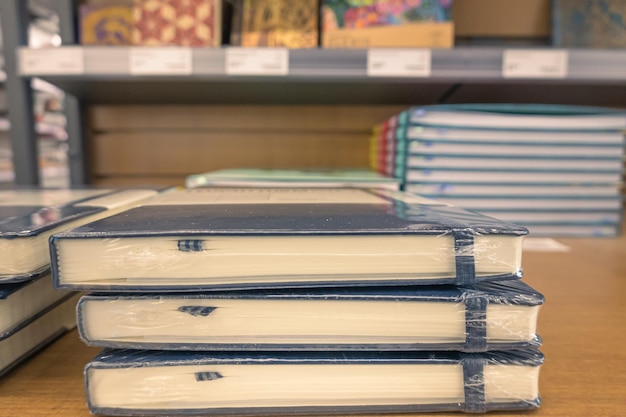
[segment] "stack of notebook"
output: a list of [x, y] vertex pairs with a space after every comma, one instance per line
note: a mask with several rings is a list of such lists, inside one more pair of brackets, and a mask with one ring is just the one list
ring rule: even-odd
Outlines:
[[34, 190], [10, 190], [0, 191], [0, 376], [6, 372], [60, 334], [75, 326], [74, 310], [77, 298], [74, 293], [67, 291], [55, 291], [50, 276], [50, 260], [47, 239], [53, 234], [117, 212], [142, 199], [152, 196], [155, 192], [142, 190], [130, 190], [122, 192], [114, 192], [110, 190]]
[[401, 180], [406, 191], [430, 197], [525, 226], [535, 235], [564, 236], [613, 236], [619, 233], [622, 210], [621, 184], [622, 180], [626, 113], [616, 110], [582, 107], [546, 105], [441, 105], [408, 110], [389, 120], [378, 129], [373, 145], [373, 163], [378, 171]]
[[531, 409], [539, 406], [538, 373], [542, 361], [535, 321], [544, 297], [520, 281], [523, 228], [401, 192], [377, 189], [199, 188], [163, 194], [129, 211], [56, 235], [50, 240], [55, 284], [64, 289], [93, 291], [81, 299], [77, 308], [79, 333], [87, 344], [105, 348], [85, 369], [88, 406], [93, 413], [110, 415], [301, 414], [443, 411], [483, 412], [488, 410]]

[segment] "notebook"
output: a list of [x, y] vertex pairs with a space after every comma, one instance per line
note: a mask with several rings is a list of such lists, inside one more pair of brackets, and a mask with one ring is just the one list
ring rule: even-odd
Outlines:
[[620, 110], [595, 107], [537, 104], [453, 104], [419, 107], [413, 108], [401, 113], [398, 118], [398, 124], [403, 125], [418, 124], [422, 125], [435, 126], [461, 127], [465, 128], [486, 127], [492, 129], [526, 130], [530, 127], [534, 130], [569, 130], [573, 131], [590, 130], [594, 131], [611, 130], [623, 130], [626, 126], [626, 113]]
[[63, 298], [48, 307], [2, 336], [0, 340], [0, 377], [8, 372], [24, 360], [34, 354], [59, 336], [75, 327], [75, 307], [79, 295], [65, 294]]
[[82, 297], [77, 308], [78, 326], [82, 338], [87, 344], [102, 347], [173, 350], [244, 350], [248, 351], [339, 350], [453, 350], [476, 351], [512, 349], [538, 345], [540, 341], [536, 334], [536, 321], [539, 308], [543, 301], [543, 296], [519, 280], [483, 283], [465, 287], [445, 286], [330, 288], [313, 289], [124, 295], [96, 294]]
[[10, 283], [0, 284], [0, 338], [11, 331], [21, 323], [57, 301], [67, 295], [67, 292], [55, 290], [52, 284], [52, 280], [49, 273], [45, 273], [30, 281], [18, 283]]
[[374, 189], [198, 188], [164, 194], [139, 207], [54, 236], [51, 240], [53, 276], [59, 288], [97, 290], [171, 290], [194, 291], [209, 289], [282, 287], [321, 285], [440, 284], [447, 283], [468, 284], [483, 280], [520, 278], [521, 243], [526, 232], [524, 228], [405, 193]]
[[119, 212], [146, 198], [156, 195], [158, 191], [148, 190], [125, 190], [121, 191], [90, 189], [77, 190], [61, 189], [24, 189], [20, 190], [4, 190], [0, 191], [0, 262], [0, 282], [17, 282], [31, 279], [49, 268], [50, 262], [48, 240], [52, 234], [64, 230]]
[[193, 188], [211, 186], [274, 187], [347, 187], [370, 188], [381, 188], [393, 190], [399, 190], [399, 180], [389, 178], [367, 169], [343, 169], [311, 170], [281, 169], [226, 169], [191, 175], [186, 178], [186, 188]]
[[493, 410], [533, 409], [539, 406], [538, 376], [543, 357], [537, 350], [483, 353], [433, 352], [284, 352], [280, 353], [176, 352], [121, 350], [105, 350], [87, 365], [85, 371], [88, 406], [92, 413], [110, 415], [267, 415], [378, 413], [406, 413], [428, 411], [462, 411], [478, 413]]

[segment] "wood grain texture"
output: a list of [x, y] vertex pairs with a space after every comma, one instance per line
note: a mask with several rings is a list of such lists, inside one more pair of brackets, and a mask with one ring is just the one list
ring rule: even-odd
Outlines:
[[381, 105], [377, 106], [323, 106], [229, 105], [95, 105], [90, 108], [90, 129], [94, 131], [144, 130], [167, 129], [195, 130], [202, 129], [211, 131], [222, 130], [252, 130], [330, 132], [370, 131], [373, 126], [406, 109], [406, 106]]
[[[539, 315], [539, 330], [544, 340], [543, 351], [547, 358], [540, 377], [540, 389], [543, 399], [542, 407], [537, 412], [499, 413], [489, 414], [496, 416], [569, 417], [617, 417], [626, 415], [626, 337], [624, 330], [626, 319], [626, 237], [612, 239], [558, 239], [572, 248], [568, 253], [524, 252], [525, 280], [546, 295], [546, 302]], [[0, 381], [0, 416], [59, 417], [86, 417], [90, 415], [85, 403], [82, 374], [83, 365], [96, 353], [96, 349], [84, 347], [75, 331], [60, 339], [39, 355], [15, 370]], [[434, 414], [434, 416], [458, 416], [462, 414]]]
[[94, 135], [92, 139], [92, 175], [141, 175], [146, 176], [187, 175], [227, 168], [330, 168], [342, 167], [349, 168], [367, 167], [369, 155], [369, 134], [341, 133], [314, 134], [310, 133], [265, 133], [247, 134], [227, 132], [221, 133], [199, 132], [117, 132]]

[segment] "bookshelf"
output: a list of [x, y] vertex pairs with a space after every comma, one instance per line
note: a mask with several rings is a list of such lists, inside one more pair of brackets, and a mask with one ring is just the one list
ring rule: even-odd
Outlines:
[[[51, 7], [58, 15], [63, 47], [43, 51], [26, 48], [24, 26], [28, 13], [25, 2], [13, 0], [0, 3], [0, 11], [7, 50], [20, 49], [7, 60], [7, 76], [15, 86], [10, 93], [12, 126], [22, 139], [14, 144], [14, 153], [19, 169], [16, 173], [17, 184], [33, 184], [38, 182], [34, 163], [36, 150], [31, 144], [34, 135], [28, 113], [29, 88], [26, 82], [36, 75], [67, 92], [66, 108], [71, 184], [84, 184], [88, 179], [88, 146], [85, 107], [94, 104], [208, 104], [223, 105], [252, 104], [261, 105], [385, 105], [406, 106], [412, 104], [478, 102], [554, 103], [622, 107], [626, 105], [626, 50], [555, 50], [544, 47], [522, 48], [530, 54], [560, 54], [564, 57], [555, 72], [539, 67], [511, 74], [505, 71], [511, 63], [525, 65], [524, 58], [510, 58], [521, 50], [498, 47], [462, 47], [446, 50], [414, 50], [418, 54], [428, 54], [428, 67], [411, 76], [368, 75], [368, 62], [374, 52], [368, 49], [346, 50], [316, 49], [283, 51], [287, 56], [282, 73], [269, 75], [261, 71], [233, 76], [228, 58], [237, 48], [168, 48], [156, 54], [154, 48], [106, 47], [76, 47], [75, 2], [68, 0], [38, 3], [40, 7]], [[138, 71], [133, 56], [149, 53], [156, 60], [171, 59], [172, 54], [184, 56], [183, 70], [148, 74]], [[269, 55], [277, 51], [265, 50]]]

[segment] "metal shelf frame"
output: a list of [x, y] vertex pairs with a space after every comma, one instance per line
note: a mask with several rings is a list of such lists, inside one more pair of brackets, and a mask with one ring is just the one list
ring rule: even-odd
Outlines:
[[533, 77], [512, 79], [503, 77], [503, 59], [506, 49], [477, 47], [431, 50], [431, 73], [425, 77], [369, 77], [367, 71], [368, 49], [345, 50], [323, 49], [289, 50], [289, 73], [278, 76], [240, 76], [226, 74], [227, 48], [191, 48], [191, 75], [134, 75], [130, 68], [131, 47], [77, 47], [76, 0], [48, 0], [43, 3], [58, 15], [63, 46], [47, 52], [64, 55], [67, 47], [78, 48], [82, 57], [82, 68], [77, 74], [42, 68], [32, 72], [20, 59], [39, 52], [27, 48], [28, 11], [24, 1], [18, 0], [1, 0], [0, 13], [6, 53], [7, 89], [14, 140], [13, 145], [17, 184], [38, 184], [37, 163], [30, 83], [31, 77], [39, 77], [65, 90], [71, 185], [87, 183], [87, 131], [84, 124], [85, 103], [126, 103], [305, 104], [406, 104], [447, 103], [477, 101], [558, 102], [561, 97], [568, 103], [626, 106], [626, 50], [566, 50], [568, 58], [567, 75], [562, 78]]
[[[0, 4], [0, 14], [5, 55], [6, 86], [12, 137], [12, 146], [16, 185], [36, 185], [40, 183], [38, 163], [38, 154], [33, 109], [33, 94], [30, 76], [23, 76], [17, 73], [19, 64], [16, 52], [19, 48], [28, 46], [28, 29], [31, 18], [30, 7], [48, 8], [59, 16], [59, 29], [63, 46], [77, 43], [76, 16], [77, 0], [33, 0], [29, 1], [17, 0], [2, 0]], [[70, 183], [74, 185], [86, 184], [87, 180], [85, 165], [85, 147], [86, 143], [83, 112], [84, 108], [78, 99], [70, 94], [65, 95], [65, 112], [67, 119], [66, 129], [68, 134], [68, 156], [70, 172]]]

